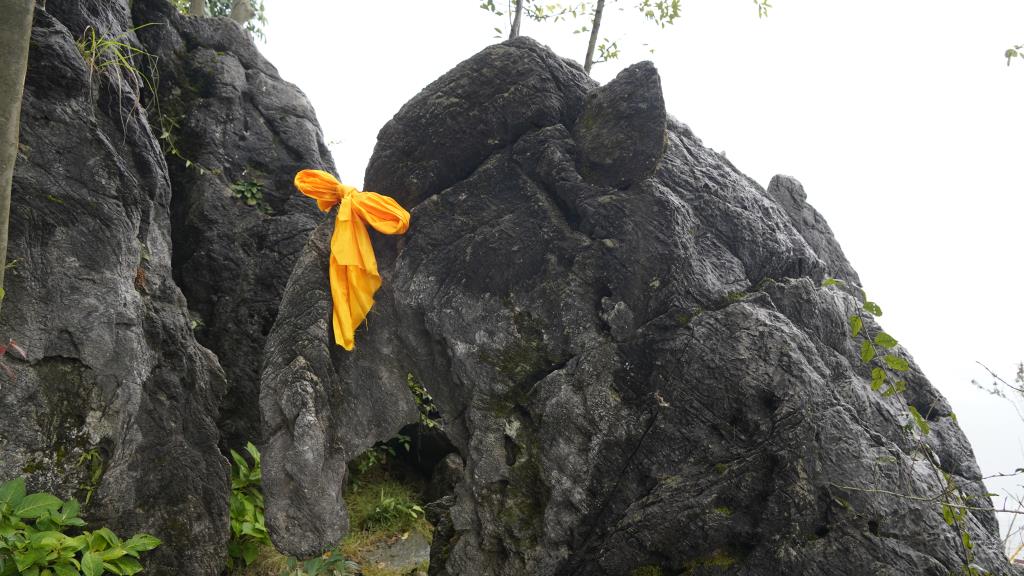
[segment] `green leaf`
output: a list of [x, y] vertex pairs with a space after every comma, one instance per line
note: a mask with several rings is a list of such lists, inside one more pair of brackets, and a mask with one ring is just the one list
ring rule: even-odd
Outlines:
[[16, 567], [20, 573], [25, 573], [29, 567], [45, 559], [50, 550], [43, 548], [31, 548], [25, 552], [15, 551], [13, 554]]
[[308, 560], [304, 563], [304, 571], [310, 574], [318, 574], [321, 568], [323, 563], [322, 559], [318, 557]]
[[254, 468], [260, 464], [260, 454], [256, 446], [251, 443], [253, 442], [247, 442], [246, 449], [252, 458], [254, 464]]
[[954, 524], [954, 520], [952, 508], [948, 504], [942, 503], [942, 514], [945, 521], [950, 527]]
[[118, 559], [127, 554], [127, 550], [122, 546], [116, 546], [103, 551], [100, 555], [101, 560], [105, 562], [109, 562]]
[[890, 335], [884, 332], [880, 332], [875, 338], [875, 343], [880, 346], [887, 349], [895, 347], [897, 344], [897, 340]]
[[30, 534], [29, 540], [32, 546], [51, 549], [56, 547], [64, 541], [68, 539], [68, 537], [58, 531], [43, 531]]
[[898, 393], [903, 393], [906, 389], [906, 383], [903, 381], [898, 381], [893, 384], [883, 393], [883, 397], [889, 397]]
[[121, 541], [109, 528], [103, 527], [91, 533], [90, 542], [90, 549], [95, 552], [102, 551], [112, 547], [117, 547], [121, 545]]
[[80, 576], [80, 572], [71, 565], [66, 563], [59, 563], [52, 566], [52, 567], [56, 576]]
[[867, 363], [871, 361], [876, 355], [876, 351], [871, 342], [867, 340], [863, 340], [861, 347], [860, 355], [862, 362]]
[[151, 535], [145, 533], [141, 533], [133, 536], [124, 543], [124, 546], [127, 551], [136, 553], [148, 551], [156, 548], [161, 544], [161, 540]]
[[140, 572], [144, 569], [141, 564], [136, 558], [129, 556], [124, 556], [112, 561], [105, 563], [104, 566], [110, 571], [123, 576], [131, 576]]
[[56, 563], [52, 567], [56, 576], [81, 576], [81, 572], [72, 565], [68, 563]]
[[966, 531], [961, 531], [961, 540], [964, 547], [968, 550], [973, 549], [973, 544], [971, 540], [970, 534]]
[[241, 552], [243, 560], [248, 567], [256, 558], [259, 550], [258, 543], [251, 541], [243, 544]]
[[238, 468], [238, 475], [243, 478], [247, 477], [249, 474], [249, 467], [247, 463], [244, 459], [239, 453], [234, 450], [230, 450], [230, 454], [235, 463]]
[[21, 500], [25, 497], [26, 491], [24, 478], [19, 477], [0, 485], [0, 505], [4, 504], [8, 504], [12, 509], [19, 504]]
[[882, 368], [876, 367], [872, 369], [871, 389], [874, 391], [878, 391], [884, 383], [886, 376], [885, 372]]
[[913, 405], [909, 405], [908, 408], [914, 419], [917, 426], [923, 434], [928, 435], [930, 432], [930, 427], [928, 423], [921, 415], [918, 411]]
[[50, 512], [58, 511], [63, 502], [53, 495], [45, 493], [36, 493], [26, 496], [15, 508], [14, 513], [23, 518], [38, 518]]
[[896, 371], [904, 372], [909, 370], [909, 364], [907, 360], [893, 355], [885, 355], [883, 359], [890, 368]]
[[76, 518], [80, 511], [80, 505], [76, 499], [69, 499], [71, 500], [65, 501], [60, 511], [60, 520], [63, 522]]
[[863, 326], [863, 321], [861, 317], [857, 315], [853, 315], [855, 316], [851, 316], [849, 320], [853, 337], [858, 336]]
[[66, 543], [69, 547], [73, 547], [76, 551], [86, 547], [88, 544], [88, 537], [85, 533], [72, 538]]
[[836, 286], [841, 282], [838, 279], [829, 277], [830, 278], [825, 278], [822, 282], [822, 287]]
[[104, 569], [102, 561], [98, 555], [88, 550], [83, 556], [81, 562], [81, 570], [84, 576], [102, 576]]
[[882, 316], [882, 310], [878, 304], [874, 302], [870, 301], [866, 301], [863, 305], [864, 309], [868, 312], [874, 316], [878, 317]]

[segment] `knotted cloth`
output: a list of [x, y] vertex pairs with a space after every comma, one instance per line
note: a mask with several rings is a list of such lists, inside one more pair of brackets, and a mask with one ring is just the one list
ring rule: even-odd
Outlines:
[[344, 185], [330, 174], [320, 170], [302, 170], [295, 175], [294, 183], [300, 192], [315, 199], [320, 210], [326, 212], [340, 202], [331, 243], [329, 274], [333, 305], [333, 323], [336, 343], [349, 351], [354, 348], [354, 331], [366, 317], [374, 302], [373, 295], [382, 284], [366, 224], [385, 234], [404, 234], [409, 226], [410, 214], [391, 198], [372, 192], [362, 192], [353, 187]]

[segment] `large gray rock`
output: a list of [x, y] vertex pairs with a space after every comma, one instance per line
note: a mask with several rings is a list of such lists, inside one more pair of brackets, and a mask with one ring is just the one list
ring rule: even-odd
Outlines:
[[[384, 283], [368, 326], [357, 332], [355, 352], [346, 353], [331, 343], [327, 275], [327, 224], [313, 235], [289, 283], [267, 347], [261, 402], [268, 440], [263, 476], [273, 540], [289, 552], [308, 554], [330, 547], [346, 528], [339, 493], [347, 459], [414, 418], [404, 377], [410, 373], [431, 392], [465, 467], [453, 493], [428, 508], [437, 525], [430, 572], [445, 575], [629, 575], [646, 566], [666, 574], [949, 574], [963, 565], [958, 533], [945, 524], [937, 504], [899, 495], [938, 495], [945, 472], [981, 504], [985, 492], [970, 448], [945, 402], [911, 360], [907, 393], [886, 398], [873, 390], [845, 324], [860, 304], [844, 291], [820, 286], [827, 274], [856, 279], [820, 216], [806, 220], [802, 195], [769, 194], [665, 114], [655, 68], [641, 63], [602, 88], [531, 40], [522, 38], [484, 50], [424, 89], [383, 128], [366, 176], [366, 187], [394, 197], [412, 210], [412, 227], [402, 240], [376, 237]], [[996, 574], [1009, 573], [992, 512], [974, 510], [966, 517], [976, 563]], [[908, 405], [927, 415], [933, 432], [923, 439], [906, 427]], [[921, 445], [929, 446], [941, 471], [929, 465]]]
[[164, 544], [144, 556], [148, 574], [216, 575], [223, 569], [228, 529], [229, 467], [217, 448], [216, 407], [226, 381], [215, 356], [196, 342], [191, 331], [185, 298], [172, 279], [169, 206], [172, 192], [160, 145], [140, 101], [146, 87], [136, 75], [115, 66], [104, 73], [90, 68], [74, 43], [89, 28], [139, 47], [126, 2], [52, 0], [37, 8], [21, 121], [21, 148], [13, 184], [9, 258], [17, 263], [8, 272], [0, 333], [17, 338], [28, 353], [28, 362], [16, 363], [17, 380], [5, 380], [0, 398], [0, 479], [26, 475], [32, 488], [90, 500], [85, 510], [95, 525], [107, 525], [125, 536], [141, 530], [155, 534]]
[[[348, 530], [348, 520], [341, 495], [348, 462], [378, 442], [392, 437], [405, 425], [418, 421], [417, 406], [406, 384], [407, 374], [396, 361], [380, 362], [380, 356], [347, 352], [336, 345], [331, 330], [331, 308], [327, 269], [333, 218], [318, 227], [298, 261], [280, 307], [288, 314], [278, 317], [267, 343], [260, 402], [265, 432], [262, 472], [264, 495], [276, 495], [266, 499], [266, 521], [277, 547], [299, 556], [311, 556], [334, 546]], [[393, 331], [377, 330], [357, 334], [357, 350], [369, 349], [396, 359], [404, 353]], [[378, 293], [377, 304], [368, 318], [370, 326], [394, 326], [398, 320], [391, 316], [394, 307], [387, 303], [388, 293]], [[389, 255], [378, 249], [378, 262], [384, 271]]]
[[[22, 117], [21, 148], [14, 179], [8, 280], [0, 333], [15, 337], [28, 352], [27, 362], [12, 361], [18, 378], [0, 382], [0, 481], [24, 474], [31, 487], [85, 500], [88, 520], [126, 535], [139, 531], [154, 533], [164, 544], [142, 557], [148, 574], [218, 575], [224, 570], [228, 532], [229, 469], [220, 449], [259, 439], [258, 378], [263, 346], [292, 267], [320, 216], [313, 202], [297, 195], [290, 180], [298, 168], [333, 167], [308, 100], [259, 55], [248, 36], [231, 20], [181, 17], [166, 0], [52, 0], [38, 7]], [[134, 55], [136, 71], [104, 63], [115, 54], [80, 52], [75, 41], [94, 32], [101, 38], [116, 38], [145, 52]], [[261, 192], [256, 207], [246, 206], [235, 192], [243, 184]]]
[[[247, 33], [227, 19], [182, 17], [169, 1], [135, 2], [132, 12], [137, 23], [153, 23], [137, 32], [145, 48], [158, 59], [154, 77], [159, 77], [159, 115], [167, 136], [164, 140], [173, 195], [171, 205], [174, 277], [187, 298], [198, 341], [218, 355], [229, 385], [220, 408], [221, 447], [240, 449], [248, 440], [261, 444], [258, 406], [260, 361], [266, 336], [275, 319], [282, 292], [301, 249], [321, 216], [314, 201], [296, 192], [291, 179], [303, 168], [334, 169], [311, 105], [299, 89], [281, 79], [274, 68], [256, 51]], [[255, 207], [246, 204], [237, 192], [247, 187], [261, 195]]]

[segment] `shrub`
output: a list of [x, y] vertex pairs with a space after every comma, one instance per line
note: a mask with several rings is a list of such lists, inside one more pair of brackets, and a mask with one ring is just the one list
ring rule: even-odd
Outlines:
[[410, 487], [392, 480], [384, 480], [372, 485], [353, 489], [349, 496], [348, 501], [351, 522], [353, 529], [377, 532], [398, 532], [412, 528], [423, 515], [423, 509], [418, 505]]
[[149, 534], [139, 533], [124, 541], [106, 527], [91, 532], [82, 530], [86, 523], [78, 516], [80, 505], [75, 499], [64, 501], [48, 493], [26, 494], [25, 479], [17, 478], [0, 485], [0, 576], [24, 575], [29, 576], [68, 576], [72, 575], [99, 576], [109, 573], [121, 576], [131, 576], [144, 570], [138, 558], [141, 553], [156, 548], [161, 541]]
[[330, 551], [321, 556], [303, 561], [281, 555], [273, 546], [266, 528], [264, 513], [264, 500], [261, 489], [261, 457], [257, 448], [250, 441], [245, 448], [252, 462], [234, 450], [230, 451], [232, 461], [230, 513], [231, 536], [228, 546], [228, 563], [229, 573], [238, 574], [279, 574], [283, 576], [343, 576], [357, 572], [354, 563], [350, 562], [337, 550]]
[[250, 441], [245, 447], [252, 460], [251, 466], [239, 452], [231, 450], [230, 454], [233, 461], [231, 482], [232, 490], [229, 508], [230, 514], [231, 537], [228, 546], [228, 567], [233, 568], [243, 565], [247, 566], [253, 562], [259, 553], [261, 547], [271, 545], [264, 518], [264, 501], [261, 489], [261, 476], [260, 453]]

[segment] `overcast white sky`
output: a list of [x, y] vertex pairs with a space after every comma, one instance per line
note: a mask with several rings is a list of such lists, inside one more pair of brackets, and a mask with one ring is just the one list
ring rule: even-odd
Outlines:
[[[604, 83], [632, 62], [651, 58], [660, 71], [668, 111], [764, 186], [776, 172], [794, 176], [804, 183], [811, 203], [825, 215], [872, 298], [884, 307], [884, 327], [901, 341], [951, 402], [986, 475], [1024, 467], [1024, 425], [1012, 407], [973, 388], [969, 381], [986, 375], [974, 362], [982, 361], [1010, 380], [1024, 355], [1024, 229], [1024, 60], [1008, 68], [1002, 54], [1009, 45], [1024, 43], [1024, 0], [775, 0], [769, 18], [760, 20], [750, 0], [683, 0], [683, 18], [663, 31], [630, 13], [635, 0], [621, 0], [607, 10], [603, 29], [622, 46], [621, 59], [595, 66], [593, 77]], [[264, 52], [285, 78], [301, 87], [314, 103], [343, 181], [359, 186], [379, 128], [425, 85], [495, 40], [495, 26], [508, 30], [507, 22], [478, 8], [477, 0], [265, 0], [269, 24]], [[568, 28], [525, 21], [521, 30], [572, 59], [583, 60], [587, 39]], [[1023, 480], [990, 481], [992, 491], [1015, 489]]]

